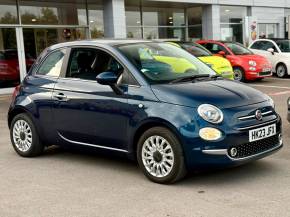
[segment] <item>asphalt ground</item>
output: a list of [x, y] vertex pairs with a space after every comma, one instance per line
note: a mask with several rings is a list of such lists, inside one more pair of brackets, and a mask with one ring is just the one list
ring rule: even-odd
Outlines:
[[22, 216], [49, 217], [63, 216], [68, 217], [104, 216], [139, 217], [143, 216], [150, 217], [181, 217], [186, 216], [199, 217], [203, 216], [221, 217], [228, 216], [235, 217], [239, 216], [263, 217], [274, 216], [285, 217], [290, 216], [290, 126], [286, 120], [286, 101], [290, 94], [290, 79], [269, 78], [259, 82], [253, 82], [246, 84], [270, 95], [274, 99], [278, 113], [283, 117], [284, 148], [272, 156], [263, 159], [240, 167], [190, 175], [180, 182], [173, 185], [160, 185], [152, 183], [145, 178], [135, 163], [124, 158], [104, 155], [97, 152], [90, 153], [71, 150], [65, 150], [55, 147], [50, 148], [42, 156], [35, 158], [21, 158], [14, 151], [11, 145], [6, 120], [6, 115], [9, 104], [11, 98], [4, 96], [0, 96], [0, 217]]

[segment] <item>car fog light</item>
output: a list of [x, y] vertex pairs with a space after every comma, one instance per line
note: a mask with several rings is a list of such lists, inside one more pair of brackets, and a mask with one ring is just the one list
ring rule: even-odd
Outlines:
[[282, 145], [283, 143], [283, 138], [281, 134], [280, 133], [278, 137], [279, 139], [279, 145]]
[[238, 148], [231, 148], [230, 151], [230, 156], [232, 157], [236, 157], [238, 152], [237, 149]]
[[256, 71], [256, 68], [254, 67], [250, 67], [249, 70], [254, 71]]
[[200, 129], [199, 134], [202, 139], [209, 141], [214, 141], [220, 139], [222, 135], [221, 131], [217, 129], [208, 127], [206, 128], [204, 128]]

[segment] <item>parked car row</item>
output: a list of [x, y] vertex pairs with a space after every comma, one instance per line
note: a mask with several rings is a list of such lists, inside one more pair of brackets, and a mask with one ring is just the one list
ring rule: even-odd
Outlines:
[[[31, 157], [40, 155], [49, 145], [88, 147], [125, 154], [132, 159], [136, 159], [143, 173], [151, 180], [158, 183], [173, 183], [184, 177], [187, 171], [237, 166], [268, 156], [281, 149], [283, 145], [281, 119], [271, 98], [257, 90], [238, 82], [217, 75], [214, 68], [222, 75], [227, 77], [230, 69], [229, 64], [226, 60], [213, 57], [199, 46], [183, 43], [171, 43], [136, 40], [94, 40], [86, 41], [69, 42], [55, 45], [45, 50], [36, 61], [21, 85], [15, 88], [8, 114], [11, 141], [14, 149], [20, 156]], [[230, 63], [235, 69], [239, 66], [244, 79], [262, 78], [261, 73], [268, 72], [269, 64], [264, 58], [255, 57], [249, 50], [234, 43], [207, 41], [199, 41], [203, 45], [219, 56], [229, 56]], [[203, 53], [197, 59], [194, 55], [196, 51]], [[222, 47], [223, 54], [217, 47]], [[208, 64], [202, 63], [201, 59]], [[225, 67], [224, 71], [219, 69]]]
[[244, 82], [244, 81], [261, 80], [267, 77], [272, 76], [272, 66], [271, 62], [261, 55], [257, 55], [247, 48], [240, 43], [223, 41], [205, 40], [201, 40], [194, 42], [170, 41], [169, 39], [168, 43], [172, 43], [186, 50], [214, 69], [216, 73], [226, 78]]

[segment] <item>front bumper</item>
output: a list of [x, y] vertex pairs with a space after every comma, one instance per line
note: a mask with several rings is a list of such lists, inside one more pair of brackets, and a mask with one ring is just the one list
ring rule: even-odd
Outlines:
[[252, 80], [259, 79], [263, 78], [270, 77], [273, 75], [271, 71], [263, 71], [263, 69], [259, 69], [255, 71], [251, 71], [249, 70], [245, 72], [246, 78], [248, 80]]
[[[281, 120], [279, 116], [274, 120], [268, 121], [261, 124], [255, 125], [250, 126], [245, 129], [240, 129], [228, 130], [228, 131], [222, 141], [214, 142], [207, 142], [197, 138], [196, 142], [200, 142], [201, 146], [192, 148], [191, 151], [186, 153], [187, 164], [190, 169], [201, 169], [220, 168], [231, 167], [240, 165], [256, 160], [260, 159], [272, 154], [282, 148], [283, 144], [281, 130]], [[253, 144], [249, 142], [249, 130], [255, 129], [276, 123], [276, 134], [277, 140], [271, 140], [270, 137], [266, 140], [259, 140], [261, 144], [253, 143]], [[247, 154], [244, 155], [239, 155], [236, 157], [231, 157], [230, 150], [234, 147], [240, 147], [240, 150]], [[245, 148], [250, 147], [250, 152]], [[266, 144], [262, 143], [266, 142]]]

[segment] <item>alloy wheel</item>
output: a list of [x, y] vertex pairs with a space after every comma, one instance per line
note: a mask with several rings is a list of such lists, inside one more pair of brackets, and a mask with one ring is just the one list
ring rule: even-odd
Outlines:
[[17, 120], [14, 125], [13, 128], [13, 140], [17, 149], [22, 152], [27, 152], [30, 148], [32, 144], [32, 131], [30, 125], [24, 120]]
[[243, 74], [241, 70], [239, 69], [234, 69], [234, 80], [239, 81], [241, 81], [243, 77]]
[[164, 138], [160, 136], [155, 135], [148, 138], [144, 143], [142, 149], [142, 161], [148, 173], [155, 177], [162, 178], [167, 176], [171, 171], [174, 165], [174, 155], [173, 150], [169, 142]]
[[284, 77], [285, 77], [286, 73], [286, 69], [284, 65], [279, 65], [277, 68], [277, 76], [281, 78]]

